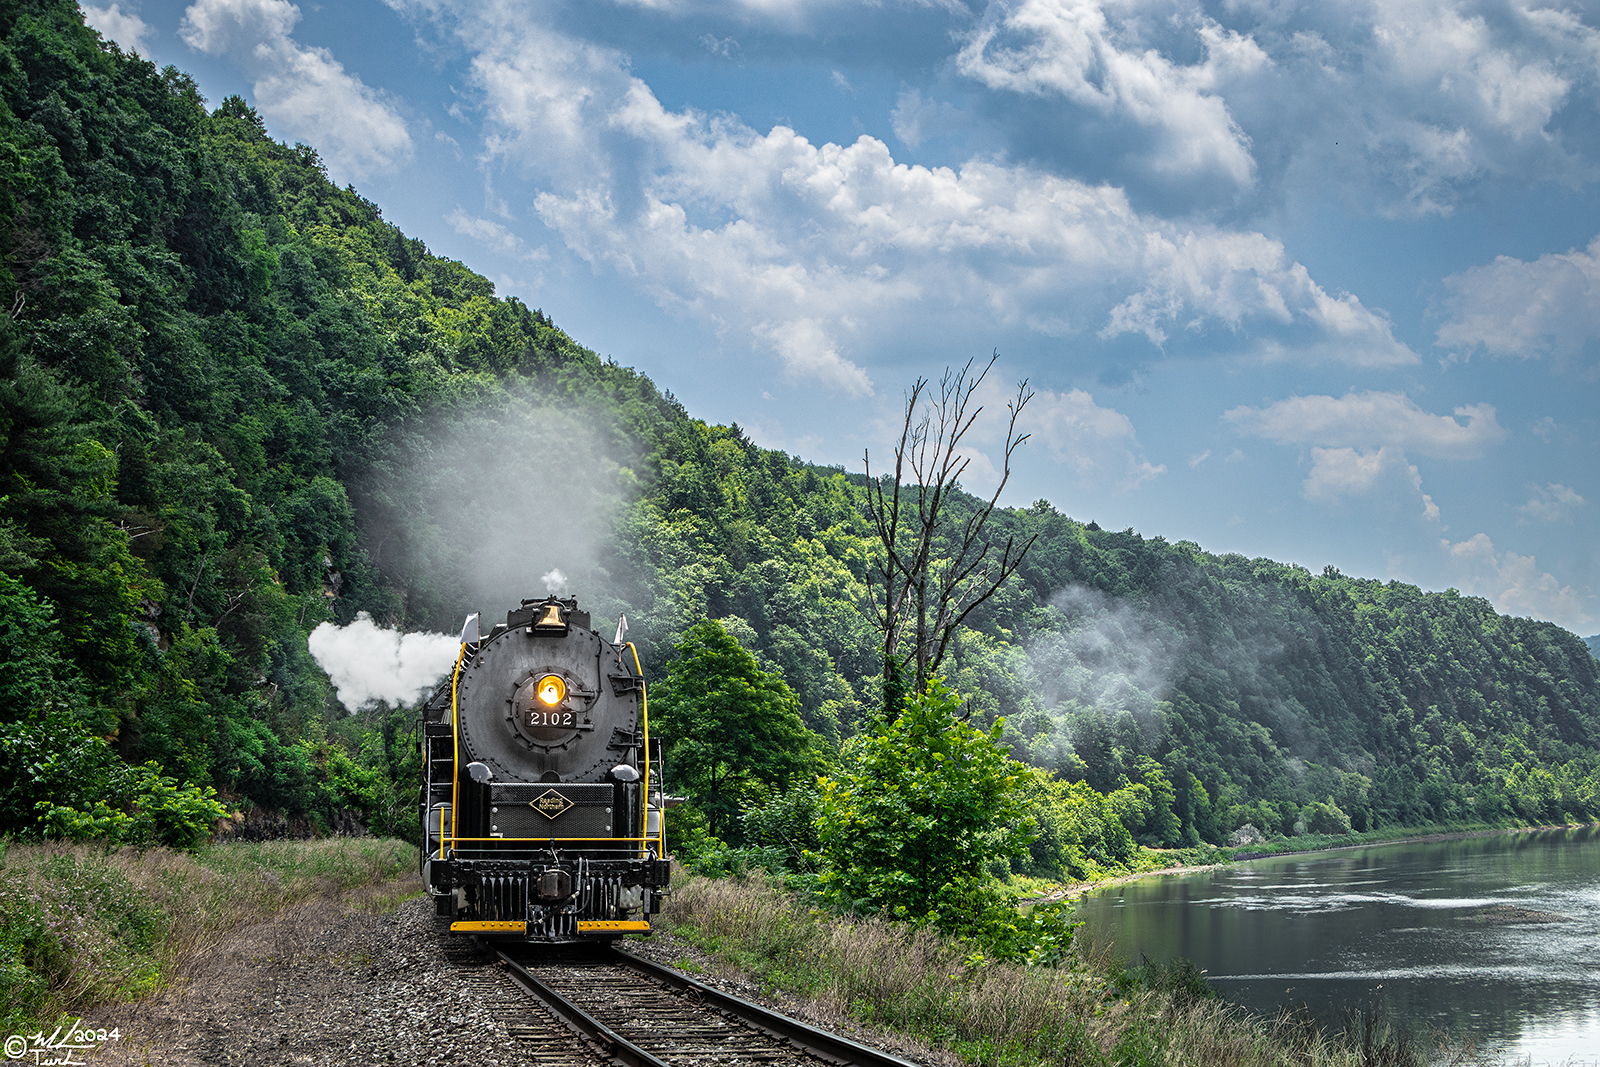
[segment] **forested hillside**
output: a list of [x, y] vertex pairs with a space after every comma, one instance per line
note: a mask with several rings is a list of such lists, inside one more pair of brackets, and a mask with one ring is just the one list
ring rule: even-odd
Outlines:
[[[386, 223], [377, 206], [329, 183], [313, 148], [275, 144], [243, 100], [207, 105], [188, 76], [123, 54], [85, 27], [71, 2], [0, 2], [0, 237], [9, 270], [0, 277], [0, 828], [90, 835], [124, 817], [155, 819], [175, 805], [199, 819], [210, 787], [230, 806], [288, 815], [322, 831], [350, 818], [404, 833], [414, 790], [409, 707], [344, 712], [306, 648], [311, 628], [366, 612], [388, 627], [450, 631], [467, 611], [501, 612], [558, 569], [598, 619], [625, 610], [656, 681], [695, 622], [715, 620], [791, 691], [820, 765], [882, 706], [882, 653], [866, 593], [879, 543], [864, 513], [866, 479], [756, 447], [737, 429], [698, 422], [646, 377], [582, 348], [546, 318]], [[1273, 833], [1465, 819], [1526, 821], [1600, 816], [1600, 665], [1581, 639], [1551, 624], [1499, 616], [1485, 600], [1203, 551], [1198, 545], [1083, 525], [1044, 503], [995, 515], [1000, 532], [1038, 536], [1021, 569], [969, 621], [944, 672], [976, 722], [1001, 719], [1014, 754], [1088, 789], [1142, 799], [1117, 809], [1129, 832], [1149, 843], [1217, 842], [1246, 822]], [[795, 779], [737, 777], [719, 801], [731, 810], [766, 803]]]

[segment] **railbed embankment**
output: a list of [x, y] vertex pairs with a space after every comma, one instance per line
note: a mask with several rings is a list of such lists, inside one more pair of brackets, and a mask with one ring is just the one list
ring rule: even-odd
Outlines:
[[61, 1015], [81, 1015], [99, 1005], [143, 998], [182, 977], [209, 949], [235, 929], [263, 922], [307, 900], [340, 900], [368, 910], [391, 908], [403, 897], [421, 892], [415, 876], [415, 846], [400, 841], [374, 838], [333, 838], [318, 840], [218, 843], [190, 852], [66, 842], [0, 843], [0, 1028], [10, 1034], [51, 1024]]

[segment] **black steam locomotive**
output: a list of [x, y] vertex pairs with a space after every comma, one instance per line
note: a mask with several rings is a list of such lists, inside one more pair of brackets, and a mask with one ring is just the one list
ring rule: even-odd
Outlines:
[[460, 656], [451, 675], [426, 702], [421, 726], [425, 777], [421, 812], [425, 836], [422, 871], [440, 923], [454, 933], [552, 943], [605, 939], [648, 930], [670, 880], [664, 845], [659, 749], [652, 753], [642, 670], [633, 644], [608, 641], [594, 631], [574, 598], [524, 601], [484, 637], [475, 616], [467, 617]]

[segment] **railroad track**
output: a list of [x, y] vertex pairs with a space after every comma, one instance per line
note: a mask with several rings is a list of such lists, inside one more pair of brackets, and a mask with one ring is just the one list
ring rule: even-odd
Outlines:
[[706, 985], [679, 972], [614, 950], [528, 961], [502, 951], [497, 953], [511, 979], [541, 1002], [545, 1010], [581, 1036], [591, 1052], [624, 1067], [703, 1067], [759, 1064], [774, 1067], [916, 1067], [911, 1062], [827, 1032]]
[[449, 964], [465, 998], [486, 1011], [503, 1030], [509, 1047], [502, 1051], [513, 1051], [520, 1063], [536, 1067], [609, 1067], [614, 1062], [603, 1050], [573, 1031], [566, 1019], [542, 1002], [536, 1002], [531, 1009], [525, 993], [506, 981], [505, 972], [494, 958], [483, 953], [477, 943], [445, 942], [442, 955]]

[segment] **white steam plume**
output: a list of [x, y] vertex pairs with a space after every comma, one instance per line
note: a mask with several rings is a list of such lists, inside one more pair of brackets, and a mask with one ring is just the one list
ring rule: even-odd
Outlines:
[[456, 623], [465, 611], [481, 610], [486, 623], [526, 598], [558, 593], [575, 597], [599, 619], [631, 607], [618, 602], [606, 561], [637, 483], [629, 464], [639, 460], [607, 411], [575, 403], [550, 404], [538, 395], [504, 397], [477, 410], [454, 411], [426, 430], [426, 447], [414, 449], [412, 461], [375, 474], [373, 490], [356, 503], [373, 562], [405, 590], [407, 617], [440, 629]]
[[405, 633], [379, 626], [363, 611], [344, 628], [325, 622], [316, 627], [307, 638], [311, 655], [332, 680], [339, 702], [351, 713], [380, 700], [397, 706], [415, 701], [450, 670], [461, 646], [455, 637], [436, 633]]
[[1179, 627], [1130, 602], [1114, 598], [1087, 586], [1073, 585], [1055, 595], [1050, 602], [1062, 620], [1058, 626], [1030, 640], [1027, 651], [1038, 697], [1054, 723], [1054, 729], [1036, 736], [1031, 745], [1031, 759], [1048, 766], [1074, 748], [1072, 736], [1085, 716], [1094, 716], [1109, 724], [1125, 713], [1131, 716], [1147, 747], [1158, 743], [1165, 727], [1154, 705], [1169, 697], [1187, 639]]
[[1063, 625], [1032, 644], [1029, 650], [1046, 705], [1072, 700], [1110, 710], [1148, 711], [1155, 702], [1169, 697], [1174, 671], [1187, 639], [1178, 628], [1141, 607], [1086, 586], [1073, 585], [1056, 594], [1049, 603], [1063, 616]]

